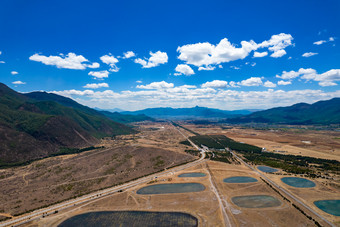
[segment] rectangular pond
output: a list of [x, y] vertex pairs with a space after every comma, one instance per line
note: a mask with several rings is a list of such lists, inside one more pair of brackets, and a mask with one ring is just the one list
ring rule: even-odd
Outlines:
[[177, 226], [182, 227], [194, 227], [198, 226], [198, 219], [190, 214], [179, 212], [158, 212], [136, 211], [102, 211], [98, 212], [91, 212], [78, 215], [72, 217], [68, 219], [61, 223], [58, 227], [99, 227], [97, 226], [104, 227], [157, 227]]
[[199, 183], [173, 183], [171, 184], [159, 184], [147, 186], [142, 188], [137, 191], [137, 194], [159, 194], [178, 193], [197, 192], [203, 191], [205, 190], [205, 186]]

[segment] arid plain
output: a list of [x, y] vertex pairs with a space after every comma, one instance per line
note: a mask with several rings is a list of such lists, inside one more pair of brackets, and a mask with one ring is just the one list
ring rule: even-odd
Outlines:
[[[306, 217], [281, 195], [268, 185], [266, 180], [257, 172], [234, 159], [231, 164], [207, 160], [197, 165], [177, 172], [172, 172], [148, 182], [108, 196], [66, 209], [57, 213], [26, 223], [27, 226], [56, 226], [72, 216], [88, 212], [99, 211], [119, 211], [123, 210], [144, 211], [182, 212], [191, 214], [198, 219], [199, 226], [315, 226], [314, 222]], [[157, 123], [146, 123], [135, 125], [141, 130], [139, 134], [104, 139], [100, 145], [106, 147], [99, 150], [85, 152], [81, 154], [50, 158], [33, 163], [27, 166], [11, 169], [1, 170], [1, 183], [6, 185], [6, 195], [13, 195], [2, 199], [4, 215], [14, 215], [21, 212], [43, 206], [140, 177], [166, 168], [197, 159], [197, 157], [189, 155], [184, 151], [194, 148], [178, 143], [186, 139], [182, 136], [192, 136], [193, 134], [181, 128], [176, 128], [167, 121]], [[185, 127], [201, 134], [223, 134], [235, 140], [266, 148], [270, 151], [275, 150], [284, 150], [288, 154], [296, 154], [322, 158], [339, 159], [340, 145], [339, 141], [340, 133], [336, 132], [316, 131], [308, 131], [304, 133], [296, 133], [292, 130], [287, 132], [264, 130], [257, 130], [234, 127], [226, 129], [216, 126], [184, 125]], [[280, 171], [273, 173], [262, 173], [278, 185], [291, 193], [308, 206], [335, 225], [340, 227], [340, 217], [331, 215], [320, 210], [312, 203], [316, 200], [333, 199], [340, 199], [339, 175], [333, 175], [331, 179], [317, 178], [312, 180], [317, 185], [313, 188], [295, 188], [282, 183], [281, 178], [285, 176], [300, 176]], [[148, 195], [138, 194], [138, 190], [146, 186], [155, 185], [165, 183], [199, 183], [205, 186], [205, 190], [198, 192]], [[232, 197], [254, 195], [266, 195], [274, 197], [281, 203], [276, 207], [248, 208], [238, 206], [233, 202]], [[258, 181], [251, 183], [239, 183], [229, 184], [222, 181], [226, 178], [236, 176], [246, 176], [254, 178]], [[306, 214], [310, 216], [323, 226], [329, 225], [304, 208], [299, 206]], [[177, 177], [183, 173], [192, 173], [194, 172], [204, 173], [205, 177]], [[18, 194], [23, 195], [19, 198], [14, 197]], [[308, 144], [300, 141], [311, 141]], [[86, 172], [91, 174], [81, 174]]]

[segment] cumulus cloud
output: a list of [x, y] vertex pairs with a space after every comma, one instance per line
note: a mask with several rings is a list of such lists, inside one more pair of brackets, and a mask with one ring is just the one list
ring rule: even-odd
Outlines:
[[329, 40], [331, 42], [335, 40], [335, 38], [334, 37], [330, 37]]
[[273, 35], [270, 39], [271, 40], [265, 41], [263, 42], [258, 45], [259, 48], [269, 48], [267, 49], [273, 52], [274, 53], [270, 56], [276, 58], [281, 57], [286, 54], [286, 51], [283, 49], [294, 44], [292, 43], [293, 37], [289, 34], [281, 33], [277, 35]]
[[231, 66], [229, 67], [236, 70], [239, 70], [240, 68], [241, 67]]
[[282, 80], [278, 81], [277, 85], [278, 84], [279, 85], [290, 85], [291, 83], [291, 81], [287, 81]]
[[335, 86], [338, 84], [330, 81], [321, 81], [323, 82], [319, 82], [319, 85], [323, 87], [328, 86]]
[[283, 56], [286, 55], [286, 51], [284, 50], [280, 50], [276, 51], [270, 55], [270, 56], [274, 58], [278, 58]]
[[19, 73], [16, 71], [11, 71], [12, 76], [13, 75], [17, 75]]
[[70, 97], [81, 103], [92, 107], [107, 108], [107, 106], [114, 106], [128, 110], [142, 109], [156, 107], [165, 107], [169, 106], [177, 108], [182, 107], [187, 107], [199, 105], [214, 108], [234, 110], [248, 108], [259, 108], [263, 109], [280, 106], [286, 106], [301, 102], [312, 103], [321, 100], [326, 100], [335, 97], [340, 97], [340, 91], [328, 92], [320, 90], [313, 90], [309, 89], [303, 90], [291, 90], [287, 91], [270, 89], [262, 91], [240, 91], [228, 89], [198, 88], [192, 87], [187, 88], [183, 86], [171, 86], [171, 88], [156, 90], [158, 89], [141, 89], [137, 91], [128, 91], [115, 92], [111, 90], [100, 91], [86, 90], [82, 91], [78, 90], [53, 91], [53, 93]]
[[174, 87], [174, 84], [172, 83], [168, 83], [164, 81], [160, 81], [162, 82], [153, 82], [147, 85], [137, 85], [136, 87], [140, 89], [152, 89], [159, 90], [163, 89], [172, 88]]
[[281, 76], [277, 75], [275, 76], [278, 78], [280, 78], [286, 80], [290, 80], [300, 76], [301, 75], [302, 75], [304, 79], [310, 78], [311, 79], [315, 77], [313, 76], [317, 73], [316, 72], [314, 69], [310, 68], [307, 69], [301, 68], [297, 71], [293, 71], [293, 70], [288, 72], [284, 71], [283, 71]]
[[136, 83], [142, 83], [142, 81], [141, 80], [137, 80]]
[[119, 61], [119, 60], [110, 54], [109, 55], [105, 55], [100, 57], [100, 60], [104, 63], [110, 66], [110, 67], [109, 71], [114, 72], [118, 72], [119, 70], [120, 69], [116, 66], [116, 63], [120, 62]]
[[133, 51], [127, 51], [126, 53], [125, 51], [123, 58], [126, 59], [133, 57], [137, 56], [136, 55]]
[[84, 57], [81, 55], [77, 55], [74, 53], [69, 53], [65, 56], [61, 53], [60, 56], [51, 56], [53, 55], [47, 56], [49, 57], [43, 55], [37, 54], [35, 54], [29, 57], [29, 60], [40, 62], [46, 65], [52, 65], [58, 67], [56, 68], [77, 69], [82, 70], [88, 68], [98, 68], [99, 64], [98, 63], [88, 64], [89, 61]]
[[208, 66], [204, 67], [202, 66], [198, 68], [199, 71], [203, 71], [201, 70], [207, 71], [211, 71], [215, 69], [217, 67], [212, 66]]
[[228, 86], [228, 82], [226, 81], [218, 80], [214, 80], [210, 82], [207, 82], [201, 85], [202, 88], [226, 88]]
[[12, 84], [18, 85], [22, 85], [27, 83], [25, 82], [19, 81], [16, 81], [12, 82]]
[[268, 52], [264, 51], [266, 52], [256, 52], [255, 50], [253, 57], [255, 58], [259, 58], [264, 57], [268, 55]]
[[318, 54], [319, 53], [307, 52], [302, 55], [304, 57], [310, 57]]
[[[319, 82], [319, 85], [324, 87], [325, 86], [333, 86], [338, 85], [334, 82], [336, 81], [340, 81], [340, 69], [332, 69], [324, 73], [320, 74], [318, 74], [316, 70], [311, 68], [303, 69], [305, 68], [301, 68], [297, 71], [293, 71], [293, 70], [289, 72], [283, 71], [282, 76], [276, 75], [277, 78], [280, 78], [286, 80], [290, 80], [299, 77], [307, 81], [311, 80]], [[281, 82], [282, 84], [277, 83], [280, 85], [286, 85]]]
[[259, 77], [251, 77], [245, 80], [241, 80], [243, 81], [237, 83], [238, 85], [245, 86], [259, 86], [263, 84], [262, 79]]
[[91, 84], [87, 84], [84, 86], [82, 87], [86, 88], [95, 89], [106, 87], [110, 87], [109, 86], [107, 83], [99, 83], [95, 84], [97, 83], [93, 83]]
[[267, 81], [262, 85], [265, 87], [273, 88], [276, 87], [276, 84], [272, 83], [274, 82]]
[[6, 62], [4, 61], [0, 61], [0, 64], [4, 64]]
[[[196, 66], [201, 68], [201, 70], [208, 69], [215, 69], [211, 67], [216, 65], [246, 58], [251, 52], [256, 50], [260, 48], [266, 48], [274, 53], [270, 55], [276, 58], [282, 56], [286, 54], [285, 48], [293, 44], [292, 43], [293, 37], [289, 34], [282, 33], [277, 35], [273, 35], [270, 39], [258, 44], [252, 40], [248, 41], [241, 41], [240, 48], [236, 45], [231, 43], [227, 38], [222, 39], [219, 43], [215, 45], [208, 42], [189, 44], [178, 47], [177, 50], [179, 53], [178, 59], [182, 60], [187, 64]], [[254, 57], [263, 57], [269, 54], [266, 50], [263, 52], [254, 52]]]
[[177, 57], [181, 60], [184, 61], [188, 64], [194, 65], [198, 67], [206, 67], [211, 65], [215, 65], [240, 59], [243, 59], [248, 56], [250, 52], [256, 49], [256, 43], [253, 41], [248, 42], [243, 40], [241, 43], [241, 47], [239, 48], [229, 42], [227, 38], [223, 38], [216, 46], [207, 42], [203, 43], [190, 44], [182, 46], [177, 48], [177, 52], [181, 54]]
[[150, 51], [150, 53], [151, 57], [149, 59], [145, 58], [143, 59], [139, 58], [135, 59], [135, 61], [134, 62], [142, 65], [144, 69], [145, 68], [150, 68], [158, 66], [161, 64], [164, 64], [168, 62], [168, 57], [166, 52], [164, 52], [158, 51], [154, 53]]
[[189, 66], [185, 64], [180, 64], [176, 66], [175, 71], [178, 72], [174, 74], [175, 76], [184, 75], [189, 76], [195, 74], [192, 68]]
[[102, 70], [104, 71], [91, 71], [87, 74], [92, 76], [96, 79], [99, 79], [108, 78], [109, 72], [106, 70]]
[[316, 45], [320, 45], [327, 42], [326, 40], [319, 40], [321, 41], [317, 41], [312, 44]]

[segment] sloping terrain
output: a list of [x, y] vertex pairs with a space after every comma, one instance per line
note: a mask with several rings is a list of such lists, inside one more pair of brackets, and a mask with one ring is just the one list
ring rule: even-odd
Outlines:
[[0, 83], [0, 141], [1, 145], [0, 152], [0, 166], [10, 163], [21, 163], [32, 160], [42, 158], [54, 153], [58, 152], [61, 147], [78, 148], [91, 146], [97, 143], [99, 138], [106, 136], [112, 136], [132, 133], [136, 131], [127, 126], [113, 121], [93, 109], [83, 106], [70, 99], [60, 96], [46, 93], [22, 94], [16, 92], [5, 85]]
[[320, 101], [313, 104], [300, 103], [287, 107], [282, 107], [274, 108], [262, 111], [259, 111], [249, 115], [227, 120], [227, 122], [236, 123], [248, 123], [253, 122], [258, 123], [268, 123], [291, 124], [340, 124], [340, 98], [335, 98], [325, 101]]

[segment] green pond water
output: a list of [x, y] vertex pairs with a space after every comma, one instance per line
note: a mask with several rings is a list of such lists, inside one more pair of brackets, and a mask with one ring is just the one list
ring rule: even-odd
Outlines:
[[205, 186], [199, 183], [174, 183], [172, 184], [160, 184], [147, 186], [142, 188], [137, 191], [137, 194], [160, 194], [177, 193], [196, 192], [202, 191], [205, 190]]
[[320, 201], [315, 201], [314, 204], [316, 206], [320, 209], [327, 213], [331, 214], [335, 216], [340, 216], [340, 200], [318, 200]]
[[192, 172], [194, 173], [184, 173], [179, 175], [178, 177], [205, 177], [206, 175], [207, 174], [196, 172]]
[[271, 172], [276, 172], [279, 170], [270, 167], [264, 166], [259, 166], [257, 167], [260, 171], [264, 172], [273, 173]]
[[169, 226], [194, 227], [198, 226], [198, 219], [191, 215], [186, 213], [174, 212], [157, 212], [135, 211], [101, 211], [99, 212], [91, 212], [78, 215], [72, 217], [66, 220], [59, 225], [59, 227], [101, 227], [164, 227]]
[[257, 182], [258, 180], [252, 177], [242, 176], [235, 176], [237, 177], [233, 177], [225, 178], [223, 181], [223, 182], [228, 183], [248, 183]]
[[277, 199], [274, 197], [266, 195], [252, 195], [250, 196], [242, 196], [234, 197], [231, 199], [233, 203], [240, 207], [249, 208], [260, 208], [273, 207], [280, 206], [281, 204], [281, 202]]
[[314, 182], [307, 179], [295, 177], [284, 177], [280, 179], [282, 180], [281, 181], [290, 186], [301, 188], [307, 188], [314, 187], [317, 185]]

